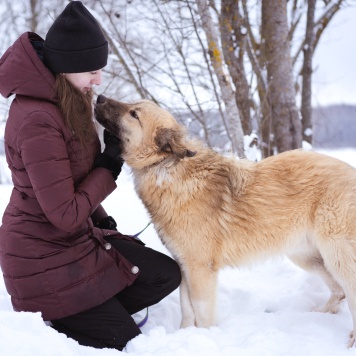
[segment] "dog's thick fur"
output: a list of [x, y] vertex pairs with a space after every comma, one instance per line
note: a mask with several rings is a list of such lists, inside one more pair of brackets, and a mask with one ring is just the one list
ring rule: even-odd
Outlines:
[[331, 290], [331, 297], [319, 311], [336, 313], [345, 294], [353, 319], [354, 329], [349, 342], [349, 347], [355, 343], [356, 308], [356, 170], [347, 164], [322, 154], [297, 150], [286, 152], [263, 160], [258, 163], [221, 156], [197, 140], [189, 139], [184, 128], [166, 111], [148, 100], [131, 104], [121, 103], [99, 95], [95, 109], [97, 121], [122, 140], [123, 158], [132, 169], [136, 191], [148, 210], [160, 238], [180, 265], [183, 277], [181, 287], [182, 327], [192, 326], [208, 327], [214, 324], [215, 301], [218, 270], [225, 266], [241, 266], [276, 255], [285, 254], [297, 265], [320, 276]]

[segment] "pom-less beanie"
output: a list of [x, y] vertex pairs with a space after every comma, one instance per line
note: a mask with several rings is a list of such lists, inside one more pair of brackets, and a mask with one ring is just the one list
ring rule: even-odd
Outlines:
[[44, 62], [47, 67], [55, 73], [75, 73], [88, 72], [98, 70], [106, 66], [108, 55], [108, 44], [96, 20], [85, 7], [81, 1], [71, 1], [54, 22], [47, 33], [43, 48]]

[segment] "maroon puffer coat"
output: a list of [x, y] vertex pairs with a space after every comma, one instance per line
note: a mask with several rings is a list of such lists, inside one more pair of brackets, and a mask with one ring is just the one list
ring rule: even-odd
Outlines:
[[130, 238], [113, 231], [94, 228], [91, 215], [101, 208], [100, 203], [117, 187], [110, 172], [102, 167], [91, 170], [94, 157], [101, 150], [98, 138], [83, 149], [71, 131], [65, 125], [53, 97], [54, 75], [44, 66], [29, 40], [44, 41], [34, 33], [25, 33], [9, 48], [0, 60], [0, 93], [5, 97], [15, 94], [10, 110], [5, 131], [5, 146], [7, 161], [12, 174], [14, 188], [0, 227], [0, 263], [7, 290], [11, 297], [14, 309], [20, 311], [41, 312], [44, 320], [53, 320], [77, 313], [103, 303], [135, 280], [137, 276], [135, 268], [105, 241], [104, 236], [113, 235], [119, 238]]

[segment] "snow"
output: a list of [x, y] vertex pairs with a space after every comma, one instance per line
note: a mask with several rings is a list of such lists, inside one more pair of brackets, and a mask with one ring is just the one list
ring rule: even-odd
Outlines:
[[[221, 271], [219, 276], [217, 306], [217, 325], [208, 329], [191, 327], [186, 329], [179, 329], [180, 320], [179, 291], [175, 291], [158, 304], [149, 308], [149, 317], [147, 322], [142, 328], [142, 334], [129, 342], [122, 354], [148, 356], [152, 355], [159, 356], [217, 356], [257, 356], [290, 356], [311, 355], [316, 356], [341, 355], [356, 355], [355, 349], [347, 349], [348, 334], [353, 326], [347, 303], [343, 302], [340, 312], [334, 315], [315, 312], [311, 311], [322, 305], [328, 299], [329, 293], [327, 288], [319, 278], [304, 271], [295, 266], [286, 258], [279, 257], [251, 267], [238, 269], [227, 268]], [[0, 285], [0, 355], [26, 356], [117, 355], [119, 351], [110, 349], [96, 349], [83, 346], [52, 329], [43, 322], [39, 313], [16, 313], [12, 309], [9, 297], [1, 278]], [[128, 167], [125, 167], [117, 182], [119, 187], [102, 204], [118, 223], [119, 229], [122, 233], [133, 234], [145, 227], [149, 220], [147, 213], [135, 193]], [[146, 245], [165, 253], [169, 254], [158, 238], [152, 224], [140, 235]], [[356, 167], [356, 151], [351, 149], [322, 152], [341, 159]], [[1, 215], [8, 201], [11, 191], [11, 185], [0, 185], [0, 211]], [[138, 323], [144, 317], [145, 313], [141, 312], [133, 316]]]

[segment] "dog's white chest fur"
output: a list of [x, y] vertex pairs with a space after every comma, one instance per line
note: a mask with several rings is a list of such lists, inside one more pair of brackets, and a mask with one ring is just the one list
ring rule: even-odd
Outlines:
[[158, 167], [156, 170], [156, 182], [157, 186], [162, 186], [163, 183], [171, 183], [172, 181], [169, 173], [168, 172], [166, 167]]

